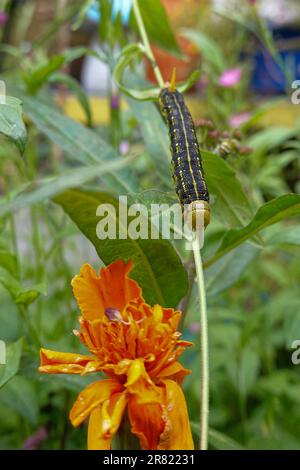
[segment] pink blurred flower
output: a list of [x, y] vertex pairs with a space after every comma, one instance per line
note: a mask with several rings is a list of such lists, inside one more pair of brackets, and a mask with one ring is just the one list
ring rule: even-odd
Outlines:
[[4, 26], [7, 20], [7, 16], [6, 12], [2, 11], [0, 11], [0, 26]]
[[200, 322], [192, 322], [189, 326], [189, 331], [192, 333], [198, 333], [200, 330]]
[[128, 141], [126, 140], [122, 140], [120, 143], [119, 147], [119, 151], [121, 155], [126, 155], [128, 153], [130, 146]]
[[239, 127], [250, 119], [251, 115], [249, 112], [243, 112], [241, 113], [236, 113], [231, 116], [229, 120], [230, 126], [233, 128], [237, 128]]
[[201, 92], [206, 88], [208, 84], [208, 80], [207, 77], [205, 77], [200, 79], [199, 78], [199, 82], [198, 80], [196, 87], [197, 85], [197, 89], [200, 93]]
[[236, 85], [240, 82], [242, 73], [242, 69], [241, 67], [237, 67], [237, 68], [228, 69], [223, 72], [219, 79], [219, 85], [228, 88], [232, 87]]
[[36, 432], [26, 439], [23, 445], [23, 449], [26, 450], [37, 450], [46, 439], [48, 435], [48, 432], [45, 426], [42, 426], [38, 428]]

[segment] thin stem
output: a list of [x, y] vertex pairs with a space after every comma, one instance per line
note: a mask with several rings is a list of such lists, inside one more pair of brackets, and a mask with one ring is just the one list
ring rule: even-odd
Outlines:
[[208, 431], [209, 409], [209, 363], [208, 340], [208, 330], [207, 319], [206, 298], [203, 269], [200, 248], [199, 238], [197, 236], [193, 242], [193, 250], [197, 279], [198, 290], [200, 309], [200, 320], [201, 328], [200, 326], [201, 354], [201, 399], [200, 422], [200, 450], [207, 450], [208, 446]]
[[33, 324], [31, 322], [29, 316], [28, 307], [22, 304], [18, 306], [23, 322], [23, 327], [25, 327], [28, 339], [32, 342], [33, 346], [38, 350], [40, 349], [41, 342], [40, 341], [38, 333], [35, 328]]
[[160, 88], [165, 88], [165, 83], [152, 51], [147, 34], [141, 14], [138, 2], [138, 0], [133, 0], [133, 9], [141, 37], [145, 50], [146, 54], [150, 61], [155, 75]]

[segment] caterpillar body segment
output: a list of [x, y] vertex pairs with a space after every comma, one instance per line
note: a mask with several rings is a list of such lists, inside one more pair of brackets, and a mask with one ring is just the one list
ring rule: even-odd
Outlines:
[[208, 224], [210, 219], [209, 200], [209, 194], [205, 180], [200, 150], [192, 118], [181, 93], [173, 87], [162, 89], [159, 99], [160, 107], [169, 129], [170, 145], [172, 156], [172, 173], [175, 184], [175, 190], [182, 206], [188, 205], [188, 210], [192, 210], [192, 221], [198, 210], [204, 212], [204, 222], [205, 228]]

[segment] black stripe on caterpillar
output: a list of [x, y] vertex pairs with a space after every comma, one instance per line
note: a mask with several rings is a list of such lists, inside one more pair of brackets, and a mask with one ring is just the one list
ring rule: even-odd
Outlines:
[[204, 207], [204, 222], [205, 228], [208, 224], [210, 219], [209, 198], [209, 192], [205, 181], [201, 155], [192, 117], [184, 101], [182, 94], [176, 89], [171, 91], [168, 87], [161, 91], [159, 98], [160, 108], [163, 115], [169, 128], [170, 146], [172, 157], [172, 174], [175, 184], [175, 189], [180, 202], [184, 206], [189, 205], [191, 210], [194, 211], [201, 206], [202, 211]]

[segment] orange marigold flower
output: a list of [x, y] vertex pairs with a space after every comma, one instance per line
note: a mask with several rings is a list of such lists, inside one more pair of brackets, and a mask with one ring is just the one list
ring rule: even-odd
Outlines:
[[177, 360], [180, 355], [191, 343], [181, 340], [177, 328], [181, 313], [158, 305], [151, 307], [143, 300], [141, 289], [136, 282], [128, 277], [132, 264], [119, 260], [102, 269], [99, 276], [88, 263], [82, 267], [79, 275], [75, 276], [72, 281], [73, 290], [82, 314], [79, 319], [80, 329], [74, 332], [90, 352], [90, 355], [58, 352], [42, 349], [40, 372], [57, 374], [62, 373], [79, 374], [83, 375], [93, 372], [104, 372], [108, 378], [91, 384], [80, 393], [71, 410], [69, 418], [76, 428], [89, 416], [88, 441], [88, 449], [110, 449], [112, 439], [118, 430], [126, 409], [131, 425], [131, 430], [138, 438], [143, 449], [150, 450], [185, 450], [194, 449], [185, 399], [180, 386], [186, 374], [191, 372], [182, 367]]

